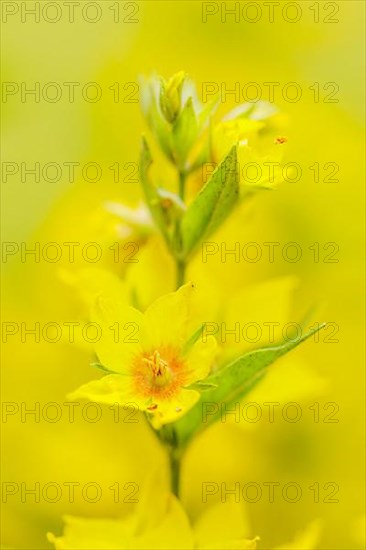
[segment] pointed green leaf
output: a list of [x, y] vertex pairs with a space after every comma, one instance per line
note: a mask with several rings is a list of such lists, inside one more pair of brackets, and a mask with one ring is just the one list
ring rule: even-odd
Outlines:
[[217, 384], [201, 382], [197, 382], [193, 384], [187, 387], [190, 389], [196, 390], [200, 392], [204, 392], [218, 387]]
[[188, 208], [181, 225], [182, 241], [182, 248], [181, 253], [184, 258], [192, 252], [204, 236], [213, 232], [220, 226], [230, 213], [238, 199], [239, 195], [239, 180], [237, 158], [237, 148], [235, 145], [216, 169], [209, 180], [204, 186]]
[[192, 98], [189, 98], [177, 119], [173, 127], [173, 131], [174, 151], [177, 163], [181, 168], [185, 168], [187, 157], [198, 135], [198, 124], [196, 114], [194, 110]]
[[220, 419], [221, 411], [221, 404], [230, 405], [241, 400], [265, 375], [269, 366], [282, 356], [286, 354], [326, 325], [320, 325], [320, 327], [293, 341], [277, 346], [260, 349], [250, 352], [235, 360], [201, 382], [206, 384], [213, 384], [217, 387], [205, 391], [196, 405], [182, 418], [175, 425], [175, 431], [181, 446], [185, 446], [192, 437]]

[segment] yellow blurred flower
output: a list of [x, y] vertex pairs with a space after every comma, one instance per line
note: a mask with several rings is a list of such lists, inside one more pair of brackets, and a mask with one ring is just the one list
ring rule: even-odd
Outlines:
[[[166, 489], [166, 472], [160, 471], [148, 477], [142, 488], [139, 500], [135, 507], [134, 512], [123, 518], [110, 519], [81, 518], [68, 516], [64, 518], [66, 524], [63, 536], [57, 537], [49, 532], [47, 536], [49, 541], [55, 545], [56, 550], [142, 550], [151, 549], [162, 550], [166, 549], [181, 550], [256, 550], [259, 537], [247, 536], [251, 529], [249, 520], [242, 505], [232, 501], [225, 503], [220, 502], [212, 505], [193, 521], [189, 520], [181, 502]], [[320, 532], [319, 521], [314, 521], [288, 543], [275, 548], [273, 550], [312, 550], [316, 548]]]
[[212, 160], [217, 165], [233, 145], [238, 142], [238, 159], [240, 178], [245, 190], [248, 185], [250, 189], [261, 188], [272, 189], [283, 180], [283, 172], [281, 164], [283, 158], [284, 148], [287, 138], [278, 136], [284, 129], [284, 117], [280, 115], [272, 104], [262, 101], [256, 104], [244, 103], [232, 111], [218, 124], [214, 128], [212, 134]]
[[[291, 314], [293, 303], [293, 294], [299, 282], [293, 276], [287, 276], [270, 279], [260, 283], [247, 286], [241, 289], [228, 299], [222, 316], [221, 333], [222, 339], [225, 338], [223, 345], [226, 357], [238, 354], [256, 348], [275, 344], [281, 342], [285, 327], [292, 324]], [[235, 334], [231, 333], [226, 336], [224, 332], [237, 329]]]
[[320, 533], [320, 522], [316, 520], [311, 523], [301, 532], [296, 535], [293, 540], [289, 542], [275, 548], [275, 550], [312, 550], [317, 547]]
[[85, 318], [89, 316], [90, 309], [95, 300], [98, 295], [112, 290], [114, 295], [118, 295], [120, 302], [123, 298], [128, 304], [128, 290], [124, 280], [120, 278], [112, 272], [102, 268], [90, 267], [73, 272], [66, 270], [61, 270], [61, 279], [72, 288], [73, 288], [83, 304], [84, 314]]
[[85, 519], [73, 517], [65, 517], [66, 525], [64, 535], [56, 538], [53, 534], [48, 533], [48, 540], [55, 545], [56, 550], [92, 550], [153, 549], [191, 550], [195, 549], [240, 550], [255, 550], [258, 538], [248, 539], [245, 534], [247, 528], [244, 516], [241, 509], [234, 505], [217, 505], [210, 507], [192, 526], [180, 501], [161, 486], [164, 480], [164, 473], [149, 477], [141, 492], [141, 497], [136, 505], [135, 512], [126, 517], [119, 519]]
[[366, 546], [366, 518], [365, 514], [363, 514], [359, 516], [353, 521], [352, 528], [352, 533], [354, 541], [355, 541], [360, 548], [365, 548]]

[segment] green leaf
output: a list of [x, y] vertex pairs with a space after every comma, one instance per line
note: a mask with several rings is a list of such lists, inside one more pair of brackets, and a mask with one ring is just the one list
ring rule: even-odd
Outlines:
[[155, 224], [159, 228], [167, 243], [170, 247], [170, 238], [166, 222], [166, 215], [163, 207], [161, 198], [156, 188], [149, 179], [148, 172], [152, 163], [152, 159], [149, 147], [144, 137], [143, 136], [140, 158], [140, 178], [145, 197]]
[[197, 247], [204, 236], [214, 232], [224, 221], [230, 213], [238, 199], [239, 195], [239, 179], [237, 157], [237, 148], [235, 145], [216, 169], [209, 180], [204, 186], [188, 208], [181, 225], [182, 245], [181, 256], [185, 258]]
[[206, 385], [212, 384], [217, 387], [205, 391], [196, 405], [183, 417], [175, 423], [175, 430], [180, 446], [185, 446], [193, 436], [202, 431], [221, 418], [221, 404], [229, 406], [241, 400], [264, 377], [270, 365], [321, 329], [326, 325], [324, 324], [295, 340], [278, 346], [260, 349], [250, 352], [235, 360], [201, 382]]
[[173, 133], [174, 151], [178, 167], [185, 168], [187, 157], [198, 135], [198, 124], [196, 114], [194, 110], [192, 98], [190, 97], [179, 115], [173, 127]]
[[191, 389], [203, 392], [217, 388], [217, 385], [212, 383], [199, 382], [195, 382], [195, 383], [189, 386], [188, 385], [188, 389]]

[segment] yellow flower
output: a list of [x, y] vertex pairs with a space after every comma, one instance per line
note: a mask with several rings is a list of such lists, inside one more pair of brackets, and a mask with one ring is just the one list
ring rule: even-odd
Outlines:
[[48, 533], [48, 540], [55, 545], [56, 550], [94, 550], [153, 549], [191, 550], [195, 549], [240, 550], [255, 550], [257, 537], [251, 540], [245, 538], [246, 527], [242, 510], [235, 505], [216, 505], [211, 507], [201, 515], [192, 526], [178, 498], [161, 489], [164, 474], [151, 476], [142, 489], [141, 496], [134, 512], [128, 516], [120, 519], [87, 519], [72, 517], [65, 517], [66, 525], [63, 537], [56, 537], [52, 534]]
[[213, 134], [213, 159], [216, 163], [220, 162], [225, 154], [229, 151], [233, 144], [238, 143], [242, 146], [244, 144], [255, 139], [258, 133], [265, 125], [263, 122], [244, 118], [238, 118], [231, 120], [223, 120], [214, 127]]
[[[243, 506], [232, 501], [224, 503], [218, 502], [206, 509], [191, 524], [180, 501], [167, 490], [166, 471], [159, 470], [149, 477], [141, 489], [141, 494], [133, 513], [119, 519], [105, 519], [65, 517], [66, 526], [62, 538], [49, 533], [48, 540], [55, 545], [56, 550], [144, 550], [148, 549], [197, 550], [256, 550], [259, 537], [247, 536], [251, 529], [249, 519]], [[320, 525], [318, 521], [313, 521], [301, 532], [296, 534], [292, 541], [274, 550], [312, 550], [316, 548], [320, 532]]]
[[285, 144], [288, 138], [282, 137], [284, 123], [283, 119], [274, 106], [265, 102], [260, 102], [255, 106], [247, 103], [240, 106], [227, 115], [213, 130], [212, 143], [212, 155], [214, 163], [218, 164], [234, 144], [238, 142], [238, 161], [240, 177], [244, 190], [252, 190], [256, 188], [264, 188], [271, 189], [283, 181], [283, 172], [282, 163]]
[[[172, 422], [187, 412], [199, 399], [199, 392], [189, 387], [208, 376], [216, 353], [216, 341], [212, 336], [204, 342], [198, 337], [192, 342], [192, 320], [190, 314], [190, 302], [194, 288], [194, 284], [187, 284], [175, 292], [162, 296], [150, 305], [144, 314], [134, 308], [127, 306], [117, 293], [99, 294], [91, 318], [100, 326], [101, 336], [95, 347], [98, 358], [103, 368], [110, 372], [107, 376], [84, 385], [70, 395], [70, 399], [75, 400], [83, 398], [107, 404], [133, 405], [150, 414], [153, 425], [158, 428], [167, 423]], [[195, 328], [199, 327], [198, 321]]]

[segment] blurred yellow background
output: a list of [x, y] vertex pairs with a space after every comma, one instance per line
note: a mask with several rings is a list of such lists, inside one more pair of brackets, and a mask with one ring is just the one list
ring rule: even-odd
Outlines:
[[[314, 402], [339, 404], [338, 423], [314, 423], [309, 412], [301, 423], [259, 424], [255, 430], [243, 430], [232, 424], [220, 424], [205, 433], [190, 449], [183, 469], [183, 499], [192, 517], [202, 510], [201, 481], [299, 482], [307, 496], [294, 505], [279, 499], [272, 504], [264, 499], [247, 507], [254, 535], [261, 535], [260, 549], [282, 544], [316, 517], [322, 519], [321, 549], [361, 548], [358, 523], [364, 512], [364, 379], [363, 356], [364, 326], [364, 136], [364, 2], [356, 1], [321, 2], [296, 2], [302, 11], [298, 22], [285, 21], [282, 1], [270, 23], [266, 3], [254, 2], [263, 12], [256, 24], [229, 16], [222, 22], [221, 3], [209, 2], [217, 12], [202, 22], [203, 3], [198, 1], [172, 1], [110, 2], [106, 0], [95, 3], [101, 11], [101, 19], [93, 24], [81, 17], [84, 0], [75, 9], [75, 22], [71, 22], [64, 2], [59, 2], [61, 19], [53, 23], [46, 20], [56, 17], [51, 5], [37, 23], [32, 16], [21, 13], [21, 3], [32, 9], [35, 2], [3, 2], [2, 45], [3, 115], [3, 163], [79, 163], [97, 162], [104, 170], [99, 182], [84, 182], [78, 166], [74, 183], [69, 181], [66, 168], [57, 182], [35, 181], [31, 175], [22, 182], [19, 172], [2, 181], [2, 238], [5, 243], [117, 241], [113, 223], [103, 212], [103, 201], [116, 200], [135, 204], [141, 195], [137, 183], [113, 182], [112, 163], [137, 162], [141, 133], [147, 131], [137, 102], [124, 102], [129, 93], [133, 100], [137, 77], [155, 72], [167, 77], [183, 68], [197, 84], [200, 93], [203, 83], [214, 82], [229, 89], [255, 81], [262, 88], [262, 99], [269, 99], [266, 82], [277, 82], [275, 104], [288, 115], [289, 160], [302, 166], [302, 177], [297, 183], [285, 182], [278, 191], [259, 195], [244, 217], [219, 234], [218, 242], [297, 242], [304, 252], [301, 262], [228, 262], [216, 267], [228, 297], [241, 285], [281, 275], [296, 275], [300, 281], [293, 309], [299, 316], [317, 304], [316, 320], [338, 323], [338, 343], [306, 343], [285, 361], [309, 366], [316, 376], [327, 381], [320, 398], [315, 387], [302, 396], [295, 383], [286, 391], [287, 401], [300, 401], [306, 410]], [[115, 481], [141, 483], [149, 469], [166, 459], [145, 424], [114, 423], [112, 412], [105, 408], [102, 421], [89, 424], [76, 413], [76, 422], [22, 422], [19, 413], [2, 422], [3, 454], [2, 481], [27, 484], [78, 481], [81, 485], [94, 481], [103, 487], [103, 498], [95, 504], [84, 502], [77, 491], [75, 501], [35, 502], [31, 496], [21, 503], [19, 493], [2, 504], [4, 548], [51, 548], [45, 537], [46, 531], [61, 532], [63, 515], [114, 516], [129, 511], [131, 504], [115, 505], [110, 487]], [[64, 343], [35, 343], [30, 336], [23, 344], [18, 334], [3, 344], [2, 401], [20, 403], [64, 403], [66, 394], [92, 377], [89, 351]], [[3, 264], [2, 321], [27, 324], [70, 321], [78, 317], [75, 295], [63, 282], [59, 272], [67, 263], [22, 262], [17, 254]], [[20, 92], [8, 93], [25, 83], [30, 89], [39, 81], [41, 90], [46, 83], [55, 82], [61, 86], [63, 96], [54, 103], [28, 95], [22, 103]], [[315, 503], [308, 488], [313, 482], [339, 484], [338, 503]], [[80, 91], [86, 83], [97, 82], [103, 92], [99, 102], [85, 102]], [[298, 102], [286, 102], [280, 90], [291, 81], [301, 86], [302, 96]], [[322, 246], [329, 242], [339, 245], [338, 263], [324, 263]], [[337, 163], [339, 182], [325, 182], [324, 163]], [[338, 103], [324, 101], [335, 88], [322, 88], [329, 83], [336, 83]], [[76, 82], [75, 101], [70, 103], [65, 82]], [[317, 263], [308, 246], [320, 242], [321, 258]], [[236, 106], [235, 97], [229, 94], [220, 114]], [[320, 164], [320, 182], [314, 182], [313, 163]], [[120, 100], [116, 103], [111, 85], [119, 82]], [[319, 102], [314, 101], [314, 83], [319, 83]], [[88, 17], [93, 18], [96, 13], [91, 6]], [[210, 262], [204, 268], [211, 277]], [[287, 18], [295, 17], [289, 7]], [[114, 21], [119, 7], [119, 22]], [[313, 22], [318, 10], [319, 22]]]

